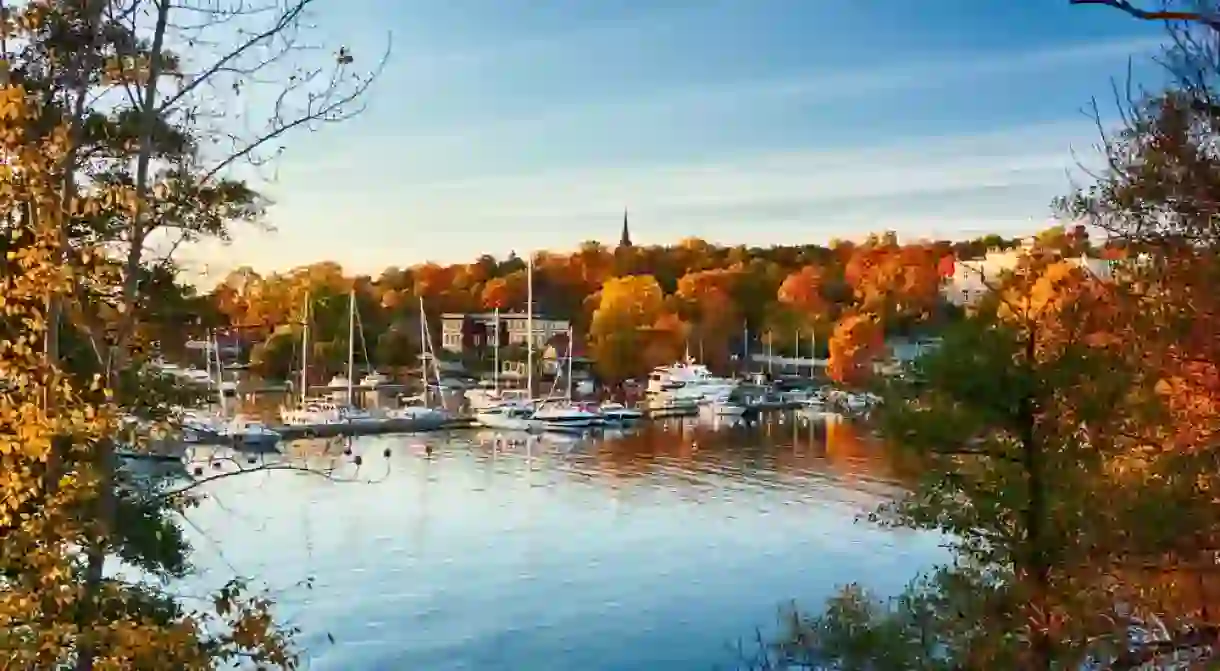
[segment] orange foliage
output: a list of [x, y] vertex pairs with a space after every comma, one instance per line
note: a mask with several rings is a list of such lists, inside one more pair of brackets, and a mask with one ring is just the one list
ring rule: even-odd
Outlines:
[[826, 272], [822, 268], [809, 264], [798, 271], [788, 275], [780, 286], [778, 293], [778, 298], [780, 302], [804, 314], [814, 316], [823, 316], [829, 314], [831, 306], [823, 293]]
[[883, 350], [883, 331], [879, 319], [870, 314], [852, 314], [846, 316], [837, 323], [829, 343], [830, 356], [827, 368], [828, 373], [833, 380], [846, 386], [856, 386], [866, 381], [872, 372], [872, 362]]
[[508, 275], [489, 280], [484, 286], [481, 293], [481, 302], [483, 307], [487, 309], [514, 310], [524, 309], [528, 296], [528, 281], [525, 271], [517, 271]]
[[845, 267], [844, 275], [863, 309], [883, 314], [891, 312], [917, 314], [930, 308], [938, 299], [943, 267], [941, 254], [935, 247], [928, 245], [893, 245], [875, 246], [867, 245], [855, 248]]

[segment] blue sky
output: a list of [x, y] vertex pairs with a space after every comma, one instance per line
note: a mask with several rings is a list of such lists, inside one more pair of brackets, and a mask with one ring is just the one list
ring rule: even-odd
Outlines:
[[632, 233], [639, 244], [668, 243], [691, 235], [728, 245], [818, 242], [892, 228], [907, 237], [960, 237], [995, 231], [1013, 233], [1040, 227], [1050, 214], [1049, 200], [1069, 189], [1068, 171], [1097, 140], [1093, 122], [1082, 110], [1094, 95], [1108, 103], [1112, 78], [1125, 74], [1129, 57], [1152, 52], [1163, 35], [1159, 25], [1137, 22], [1102, 7], [1069, 7], [1066, 0], [655, 0], [630, 4], [595, 0], [322, 0], [317, 20], [334, 42], [351, 45], [357, 57], [372, 58], [392, 32], [394, 54], [362, 117], [319, 133], [294, 135], [270, 185], [272, 235], [243, 231], [231, 247], [203, 246], [189, 257], [213, 276], [241, 263], [268, 271], [330, 258], [359, 273], [432, 260], [446, 262], [546, 248], [572, 248], [585, 240], [616, 241], [624, 208], [630, 209]]

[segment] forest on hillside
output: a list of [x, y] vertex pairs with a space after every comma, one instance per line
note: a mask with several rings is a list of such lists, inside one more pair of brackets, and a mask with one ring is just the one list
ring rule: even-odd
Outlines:
[[[672, 361], [689, 346], [714, 368], [725, 368], [747, 332], [779, 354], [807, 353], [812, 341], [819, 356], [832, 358], [832, 373], [846, 382], [875, 354], [883, 336], [920, 334], [953, 317], [954, 310], [941, 299], [940, 284], [956, 260], [980, 258], [989, 250], [1014, 248], [1020, 241], [993, 235], [964, 241], [902, 242], [888, 231], [860, 242], [834, 241], [824, 246], [723, 247], [692, 237], [672, 246], [610, 248], [590, 241], [571, 253], [539, 252], [534, 255], [534, 312], [571, 322], [578, 342], [584, 343], [603, 379], [618, 380], [639, 376], [656, 364]], [[201, 325], [235, 332], [248, 347], [252, 368], [266, 377], [283, 378], [299, 359], [300, 331], [308, 295], [313, 360], [323, 374], [341, 370], [347, 359], [349, 295], [356, 295], [362, 337], [356, 344], [359, 359], [382, 368], [411, 366], [419, 353], [421, 301], [433, 344], [437, 343], [441, 314], [491, 311], [522, 312], [527, 304], [527, 262], [516, 254], [500, 260], [484, 254], [469, 263], [386, 268], [378, 277], [349, 274], [335, 262], [321, 262], [263, 276], [246, 267], [234, 270], [211, 292]], [[1093, 249], [1084, 228], [1053, 227], [1039, 234], [1040, 241], [1070, 254], [1107, 252]], [[475, 352], [467, 362], [477, 370], [485, 357]]]

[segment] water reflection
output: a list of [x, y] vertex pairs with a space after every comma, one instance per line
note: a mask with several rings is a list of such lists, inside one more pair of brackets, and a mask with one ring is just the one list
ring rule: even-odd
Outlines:
[[[695, 420], [660, 422], [608, 440], [470, 432], [292, 443], [281, 455], [258, 455], [259, 463], [324, 468], [329, 478], [286, 470], [220, 479], [206, 487], [211, 497], [192, 517], [201, 538], [200, 573], [189, 587], [198, 592], [240, 573], [259, 577], [271, 585], [283, 610], [304, 631], [314, 669], [485, 668], [574, 669], [704, 669], [734, 660], [725, 646], [774, 620], [776, 606], [791, 599], [816, 603], [842, 582], [866, 578], [895, 591], [917, 570], [939, 556], [933, 538], [854, 524], [856, 514], [869, 510], [898, 489], [880, 447], [849, 427], [803, 423], [788, 416], [754, 426]], [[314, 590], [297, 588], [300, 579], [316, 577]], [[197, 456], [224, 466], [219, 452]]]

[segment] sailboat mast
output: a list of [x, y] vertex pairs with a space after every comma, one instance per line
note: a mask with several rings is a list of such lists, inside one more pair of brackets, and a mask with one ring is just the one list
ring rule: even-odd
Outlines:
[[526, 325], [527, 349], [527, 393], [529, 398], [533, 400], [534, 355], [533, 357], [534, 339], [533, 310], [533, 257], [532, 252], [527, 260], [527, 321]]
[[574, 331], [570, 326], [568, 332], [567, 361], [567, 396], [569, 401], [573, 401], [573, 350], [574, 344], [573, 339]]
[[301, 385], [301, 399], [303, 403], [308, 395], [309, 334], [309, 323], [311, 315], [310, 305], [311, 303], [311, 295], [308, 291], [305, 296], [305, 300], [303, 308], [302, 352]]
[[493, 382], [495, 391], [499, 392], [499, 371], [500, 367], [499, 358], [500, 332], [501, 323], [500, 322], [500, 314], [499, 307], [496, 307], [494, 311], [494, 359]]
[[[210, 331], [208, 347], [209, 349], [209, 357], [215, 355], [215, 361], [216, 379], [215, 384], [222, 416], [227, 416], [227, 405], [222, 384], [223, 380], [223, 368], [221, 362], [217, 338], [214, 331]], [[211, 363], [209, 360], [209, 368]]]
[[354, 406], [354, 390], [353, 386], [354, 366], [354, 349], [355, 327], [356, 303], [356, 292], [354, 287], [350, 290], [349, 299], [348, 361], [347, 368], [347, 403]]
[[427, 365], [430, 356], [429, 349], [429, 341], [427, 333], [427, 326], [423, 298], [421, 295], [418, 299], [419, 303], [420, 353], [419, 357], [422, 389], [423, 398], [425, 407], [430, 407], [430, 399], [428, 391], [428, 374]]
[[208, 328], [205, 333], [205, 371], [209, 380], [209, 384], [213, 384], [214, 380], [213, 369], [213, 364], [211, 351], [212, 339], [212, 329]]
[[743, 369], [747, 374], [750, 372], [749, 335], [748, 323], [743, 323], [743, 349], [742, 353], [743, 361]]

